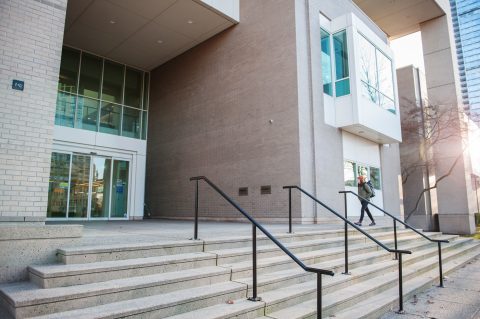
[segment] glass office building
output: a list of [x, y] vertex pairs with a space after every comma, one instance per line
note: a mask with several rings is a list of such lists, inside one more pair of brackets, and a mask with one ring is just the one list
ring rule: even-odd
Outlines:
[[478, 122], [480, 113], [480, 41], [478, 36], [480, 33], [480, 1], [476, 0], [450, 0], [458, 61], [463, 103], [465, 107]]

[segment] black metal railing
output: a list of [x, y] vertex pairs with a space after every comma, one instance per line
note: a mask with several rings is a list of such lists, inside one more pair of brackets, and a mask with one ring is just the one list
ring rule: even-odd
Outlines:
[[[442, 264], [441, 249], [441, 243], [450, 243], [446, 240], [433, 239], [420, 232], [408, 224], [398, 218], [387, 212], [383, 209], [369, 201], [367, 201], [369, 206], [370, 205], [374, 207], [393, 219], [394, 236], [395, 250], [398, 246], [397, 235], [397, 222], [402, 224], [409, 229], [431, 242], [436, 242], [438, 246], [439, 271], [440, 279], [440, 287], [444, 287], [443, 280]], [[366, 199], [360, 196], [352, 191], [338, 191], [344, 194], [345, 208], [345, 217], [347, 217], [347, 194], [350, 193], [354, 195], [361, 200], [366, 200]]]
[[332, 276], [334, 275], [333, 271], [314, 268], [307, 266], [293, 254], [269, 232], [251, 216], [246, 212], [217, 186], [204, 176], [190, 177], [190, 181], [196, 180], [195, 199], [195, 213], [194, 240], [198, 240], [198, 207], [199, 197], [198, 184], [200, 180], [203, 180], [252, 223], [252, 266], [253, 270], [252, 275], [252, 297], [247, 298], [252, 301], [258, 301], [262, 299], [257, 296], [257, 266], [256, 259], [257, 261], [256, 242], [256, 229], [258, 228], [284, 252], [305, 271], [315, 273], [317, 274], [317, 318], [322, 319], [322, 275], [328, 275]]
[[[345, 270], [344, 274], [349, 274], [348, 269], [348, 237], [347, 224], [351, 226], [363, 234], [378, 245], [388, 252], [398, 254], [399, 284], [399, 308], [398, 312], [403, 314], [403, 293], [402, 254], [411, 254], [411, 251], [406, 250], [392, 249], [388, 247], [376, 239], [356, 225], [348, 220], [346, 217], [342, 217], [341, 215], [331, 208], [300, 187], [295, 185], [291, 186], [284, 186], [283, 189], [289, 189], [289, 207], [290, 209], [289, 216], [291, 216], [291, 189], [296, 189], [298, 190], [329, 211], [339, 218], [343, 220], [345, 224], [345, 266]], [[291, 226], [291, 221], [289, 223]]]

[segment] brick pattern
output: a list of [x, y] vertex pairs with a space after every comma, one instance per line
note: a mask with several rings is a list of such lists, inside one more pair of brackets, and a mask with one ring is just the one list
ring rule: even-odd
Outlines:
[[[17, 220], [31, 221], [42, 220], [46, 217], [46, 210], [48, 198], [48, 184], [56, 99], [56, 91], [61, 57], [67, 0], [0, 0], [0, 97], [0, 179], [0, 221]], [[24, 81], [24, 91], [12, 90], [12, 79]]]

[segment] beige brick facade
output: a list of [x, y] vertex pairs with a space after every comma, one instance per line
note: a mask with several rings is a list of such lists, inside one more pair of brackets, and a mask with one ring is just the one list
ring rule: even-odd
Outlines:
[[[48, 184], [57, 87], [63, 37], [67, 0], [0, 0], [0, 97], [0, 189], [0, 221], [43, 221], [46, 216], [46, 209], [48, 197]], [[12, 90], [13, 79], [24, 81], [24, 91]]]

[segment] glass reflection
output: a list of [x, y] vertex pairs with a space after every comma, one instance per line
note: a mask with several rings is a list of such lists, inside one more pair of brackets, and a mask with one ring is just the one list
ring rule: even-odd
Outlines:
[[53, 152], [51, 159], [51, 166], [49, 184], [47, 214], [47, 218], [65, 218], [67, 211], [68, 187], [70, 163], [70, 154], [66, 154]]
[[330, 43], [330, 34], [322, 29], [321, 30], [321, 46], [322, 54], [321, 59], [322, 69], [323, 91], [327, 94], [331, 96], [333, 95], [332, 74], [331, 52]]
[[132, 137], [135, 138], [139, 138], [140, 136], [140, 113], [141, 111], [136, 109], [125, 107], [124, 108], [123, 113], [122, 136]]
[[57, 125], [65, 126], [70, 127], [74, 127], [74, 123], [75, 107], [76, 100], [75, 95], [67, 94], [62, 92], [58, 92], [56, 104], [55, 123]]
[[120, 135], [120, 131], [121, 107], [120, 105], [114, 105], [116, 104], [102, 102], [100, 117], [100, 132], [111, 134]]
[[90, 212], [92, 218], [104, 218], [108, 217], [109, 211], [110, 196], [111, 168], [111, 159], [99, 157], [93, 157], [93, 168], [91, 196], [91, 214]]
[[103, 84], [102, 91], [102, 100], [117, 103], [122, 103], [122, 98], [124, 75], [124, 66], [113, 62], [105, 61], [104, 66]]
[[99, 101], [87, 98], [82, 97], [78, 97], [77, 113], [75, 127], [78, 128], [94, 131], [97, 131], [97, 121], [98, 117]]
[[129, 163], [128, 161], [114, 160], [113, 168], [112, 191], [112, 199], [111, 218], [127, 218], [128, 200], [128, 193]]
[[80, 58], [80, 51], [76, 50], [70, 48], [64, 47], [62, 51], [61, 64], [60, 68], [58, 86], [58, 90], [71, 93], [77, 93], [77, 83], [78, 73]]
[[90, 172], [90, 156], [84, 155], [78, 155], [74, 154], [72, 158], [71, 176], [70, 185], [70, 192], [69, 209], [68, 218], [86, 218], [88, 211], [89, 178]]
[[127, 68], [125, 82], [125, 99], [124, 104], [130, 106], [138, 108], [142, 107], [141, 106], [142, 90], [142, 72], [137, 71], [129, 68]]
[[92, 98], [98, 99], [100, 96], [100, 85], [102, 69], [102, 59], [92, 55], [87, 54], [83, 54], [82, 59], [80, 76], [79, 89], [79, 94], [85, 96]]
[[378, 88], [378, 77], [377, 75], [376, 64], [375, 47], [368, 41], [362, 36], [359, 37], [360, 40], [359, 42], [360, 56], [361, 76], [361, 80], [365, 83], [374, 88]]

